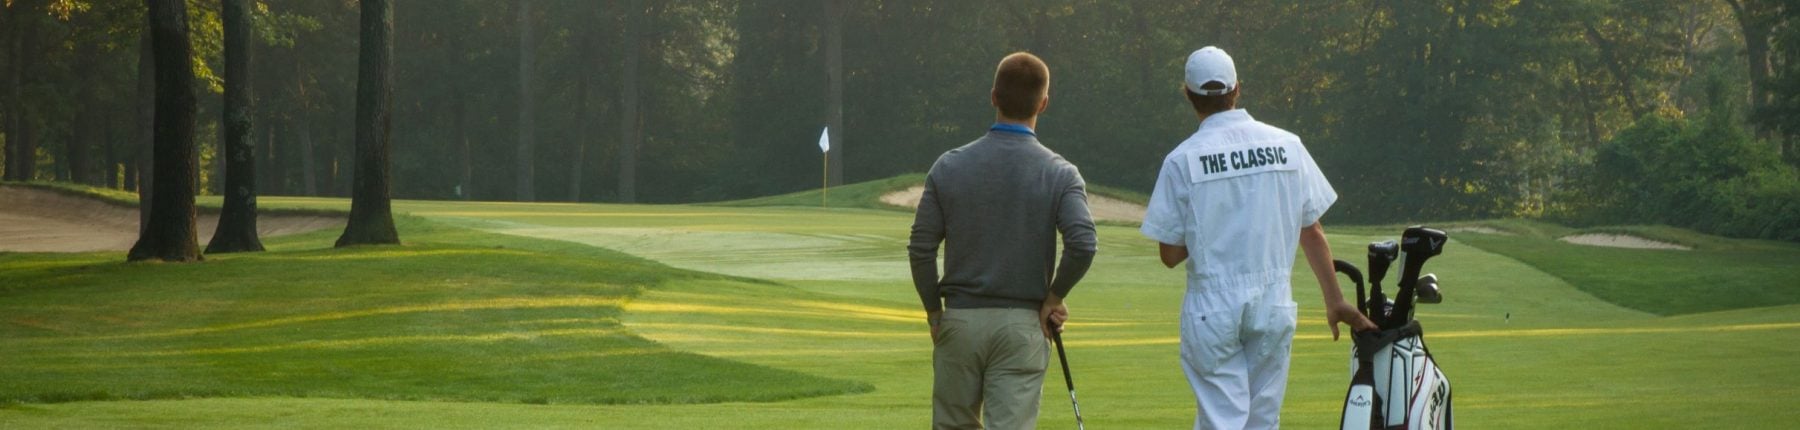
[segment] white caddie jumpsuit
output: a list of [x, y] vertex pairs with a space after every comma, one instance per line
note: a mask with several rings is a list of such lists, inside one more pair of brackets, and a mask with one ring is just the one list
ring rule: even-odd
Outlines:
[[1187, 288], [1181, 311], [1180, 356], [1198, 405], [1195, 429], [1277, 429], [1287, 378], [1291, 342], [1296, 322], [1296, 304], [1292, 299], [1290, 280], [1301, 228], [1315, 223], [1336, 199], [1336, 194], [1296, 135], [1254, 120], [1246, 111], [1240, 109], [1209, 115], [1196, 132], [1165, 157], [1140, 232], [1159, 242], [1188, 248]]

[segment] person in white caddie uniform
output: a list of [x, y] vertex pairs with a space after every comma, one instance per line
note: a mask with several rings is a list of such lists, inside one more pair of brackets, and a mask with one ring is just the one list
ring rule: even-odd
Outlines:
[[1333, 272], [1332, 259], [1319, 219], [1335, 201], [1337, 195], [1296, 135], [1257, 121], [1235, 105], [1241, 92], [1233, 59], [1222, 50], [1210, 46], [1191, 53], [1186, 63], [1184, 90], [1200, 121], [1199, 129], [1164, 158], [1140, 232], [1159, 243], [1161, 259], [1168, 268], [1186, 260], [1186, 291], [1181, 310], [1180, 353], [1184, 370], [1198, 402], [1194, 429], [1277, 429], [1285, 390], [1297, 308], [1289, 286], [1297, 245], [1305, 251], [1307, 261], [1322, 290], [1327, 319], [1335, 341], [1339, 335], [1337, 324], [1342, 321], [1355, 330], [1376, 330], [1376, 326], [1344, 299]]

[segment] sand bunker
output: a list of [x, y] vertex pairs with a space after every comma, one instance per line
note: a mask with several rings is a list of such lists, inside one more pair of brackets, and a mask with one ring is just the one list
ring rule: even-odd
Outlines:
[[1657, 241], [1635, 236], [1616, 234], [1608, 234], [1591, 233], [1563, 237], [1558, 239], [1565, 242], [1584, 245], [1642, 249], [1690, 250], [1690, 247], [1672, 243]]
[[[0, 252], [65, 252], [124, 251], [129, 249], [137, 239], [139, 215], [137, 208], [119, 206], [96, 199], [79, 197], [42, 189], [16, 186], [0, 186]], [[328, 228], [341, 228], [346, 221], [341, 217], [306, 215], [277, 215], [261, 214], [257, 221], [259, 236], [266, 237], [308, 232]], [[218, 215], [202, 213], [195, 219], [199, 244], [203, 249], [216, 228]]]
[[1510, 236], [1515, 234], [1509, 232], [1485, 226], [1460, 226], [1446, 229], [1445, 231], [1451, 233], [1470, 233], [1494, 235], [1501, 235]]
[[[1108, 197], [1096, 195], [1090, 193], [1088, 201], [1091, 215], [1097, 220], [1101, 220], [1125, 222], [1142, 222], [1145, 212], [1144, 206]], [[915, 185], [905, 190], [892, 192], [881, 196], [880, 200], [886, 204], [909, 208], [916, 208], [923, 193], [923, 186]]]

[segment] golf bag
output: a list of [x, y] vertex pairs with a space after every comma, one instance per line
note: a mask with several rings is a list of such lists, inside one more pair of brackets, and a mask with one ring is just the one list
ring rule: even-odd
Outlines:
[[[1419, 323], [1412, 319], [1414, 303], [1435, 303], [1441, 299], [1436, 275], [1419, 276], [1424, 262], [1440, 253], [1448, 237], [1441, 231], [1417, 226], [1406, 229], [1399, 244], [1392, 241], [1369, 244], [1370, 290], [1366, 299], [1361, 274], [1354, 265], [1342, 260], [1335, 261], [1336, 270], [1347, 275], [1357, 287], [1357, 308], [1379, 326], [1379, 332], [1353, 332], [1350, 366], [1352, 381], [1346, 395], [1340, 426], [1342, 430], [1449, 430], [1453, 428], [1452, 396], [1449, 382], [1426, 346]], [[1390, 264], [1397, 260], [1402, 262], [1401, 279], [1394, 300], [1387, 300], [1381, 290], [1381, 281]]]
[[1450, 430], [1453, 424], [1451, 386], [1427, 348], [1417, 320], [1397, 329], [1351, 335], [1354, 343], [1350, 365], [1353, 383], [1347, 395], [1341, 429], [1362, 429]]

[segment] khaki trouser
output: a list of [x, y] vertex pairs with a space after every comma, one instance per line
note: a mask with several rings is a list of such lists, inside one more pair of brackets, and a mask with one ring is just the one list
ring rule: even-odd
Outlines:
[[1042, 394], [1041, 390], [1048, 359], [1047, 340], [1037, 319], [1039, 311], [1027, 309], [981, 308], [977, 309], [945, 309], [934, 350], [933, 427], [937, 429], [980, 429], [983, 414], [988, 428], [1002, 430], [1034, 428]]

